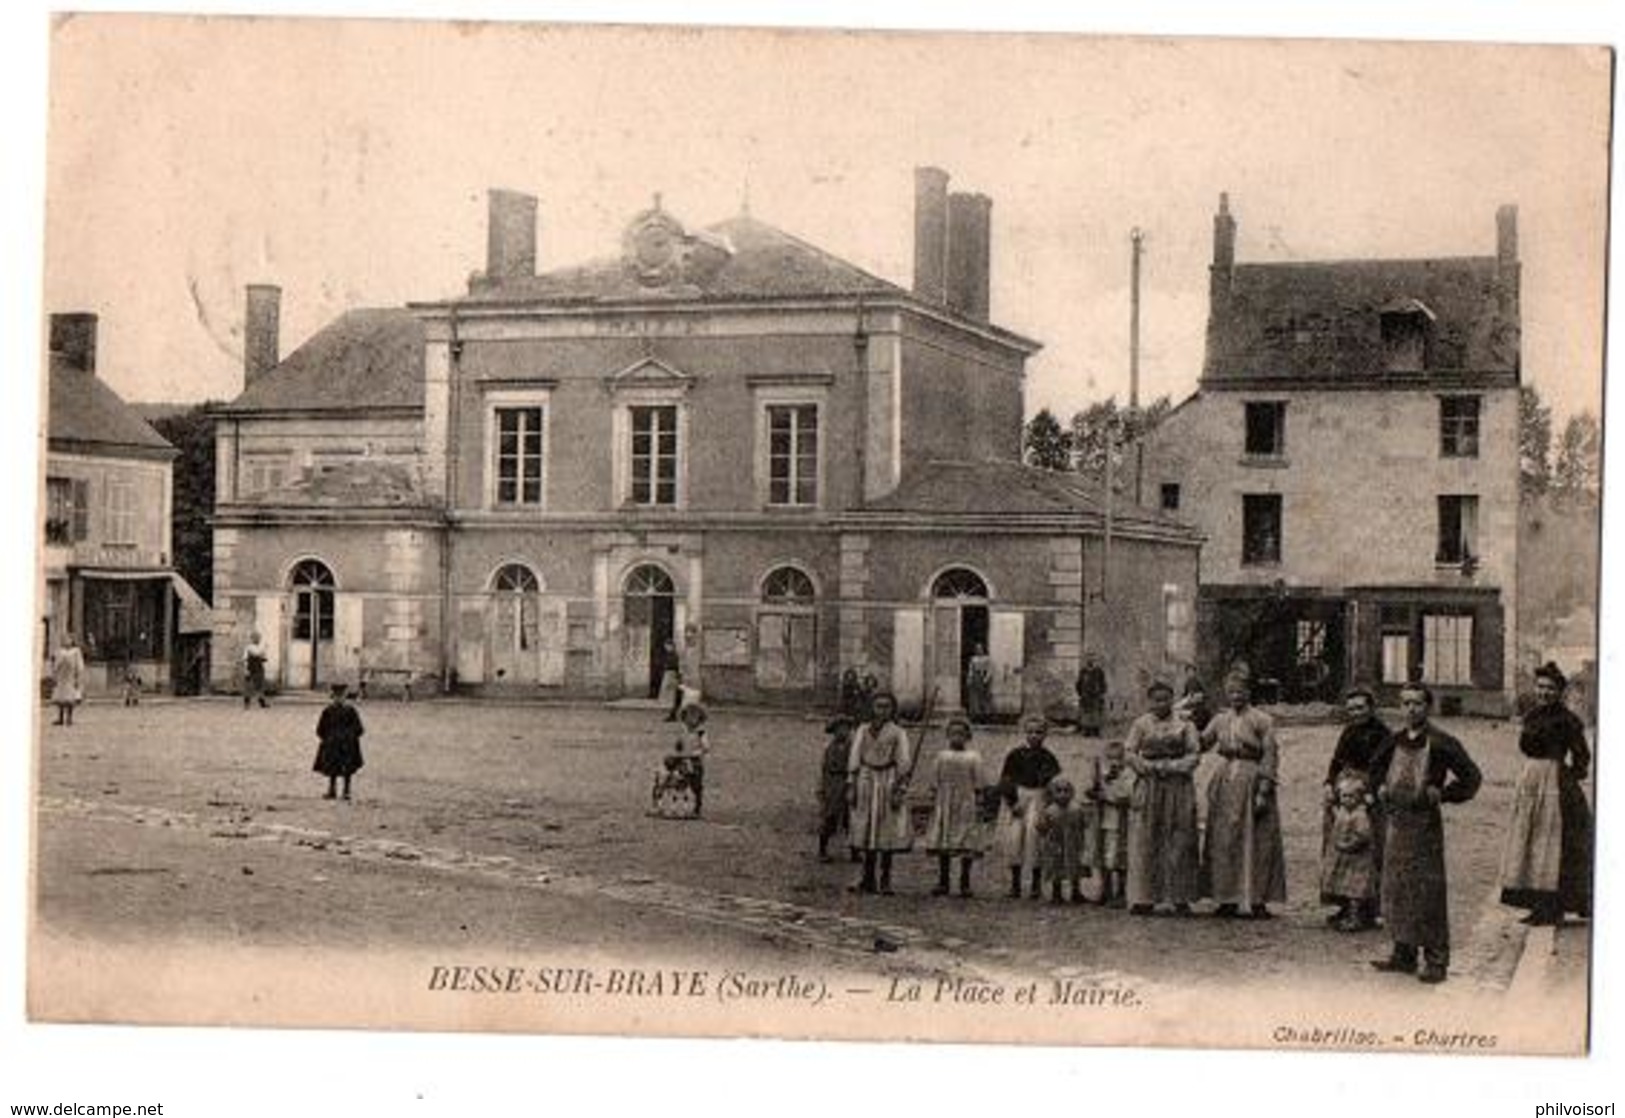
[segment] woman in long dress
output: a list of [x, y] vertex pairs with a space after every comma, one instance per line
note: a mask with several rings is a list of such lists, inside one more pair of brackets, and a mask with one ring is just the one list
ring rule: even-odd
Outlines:
[[1197, 812], [1193, 775], [1200, 762], [1200, 741], [1196, 726], [1173, 711], [1173, 690], [1166, 682], [1153, 682], [1147, 692], [1150, 709], [1131, 724], [1124, 749], [1126, 763], [1136, 776], [1128, 814], [1126, 893], [1132, 915], [1150, 915], [1158, 904], [1170, 905], [1176, 914], [1187, 915], [1198, 893], [1198, 857]]
[[1516, 786], [1512, 816], [1501, 868], [1501, 903], [1529, 910], [1523, 922], [1538, 925], [1559, 925], [1567, 912], [1589, 917], [1591, 902], [1592, 815], [1581, 784], [1588, 774], [1591, 758], [1582, 722], [1562, 701], [1568, 680], [1555, 663], [1548, 662], [1535, 672], [1535, 705], [1524, 718], [1518, 746], [1527, 759]]
[[863, 871], [854, 892], [891, 894], [893, 855], [912, 848], [912, 833], [906, 798], [914, 763], [913, 748], [905, 731], [895, 723], [896, 699], [890, 692], [880, 691], [873, 697], [871, 720], [859, 728], [852, 743], [849, 762], [848, 797], [852, 807], [849, 823], [851, 845], [862, 857]]
[[1234, 672], [1225, 682], [1229, 709], [1216, 714], [1200, 737], [1204, 748], [1214, 748], [1223, 762], [1208, 784], [1206, 825], [1201, 864], [1202, 893], [1216, 902], [1215, 916], [1237, 916], [1244, 907], [1255, 920], [1271, 917], [1267, 904], [1285, 902], [1286, 892], [1284, 851], [1276, 793], [1279, 747], [1271, 717], [1251, 706], [1249, 678]]
[[52, 671], [52, 702], [57, 708], [56, 725], [72, 726], [74, 709], [83, 699], [85, 664], [84, 657], [72, 633], [65, 635], [53, 660]]

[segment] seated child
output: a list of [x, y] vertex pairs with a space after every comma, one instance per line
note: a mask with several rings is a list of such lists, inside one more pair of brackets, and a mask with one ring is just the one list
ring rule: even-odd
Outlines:
[[142, 683], [140, 673], [133, 668], [126, 670], [123, 681], [123, 705], [127, 707], [138, 705]]
[[1051, 904], [1063, 903], [1063, 882], [1069, 885], [1071, 903], [1083, 903], [1079, 880], [1091, 873], [1087, 860], [1090, 821], [1088, 809], [1075, 801], [1075, 788], [1069, 779], [1058, 775], [1048, 784], [1045, 804], [1037, 824], [1040, 847], [1040, 863], [1044, 878], [1049, 881]]
[[1377, 889], [1372, 822], [1367, 803], [1367, 784], [1365, 776], [1356, 769], [1345, 769], [1336, 781], [1337, 801], [1332, 810], [1331, 830], [1323, 867], [1322, 893], [1347, 909], [1347, 915], [1333, 925], [1338, 931], [1355, 932], [1374, 926], [1369, 914]]
[[691, 702], [682, 707], [679, 714], [680, 732], [671, 752], [665, 756], [664, 763], [667, 773], [685, 773], [694, 796], [694, 816], [700, 816], [703, 804], [703, 789], [705, 770], [704, 759], [708, 749], [706, 735], [707, 712], [701, 703]]
[[1124, 743], [1115, 739], [1106, 745], [1098, 783], [1095, 792], [1100, 811], [1101, 846], [1100, 863], [1103, 873], [1102, 903], [1118, 909], [1124, 905], [1128, 819], [1136, 778], [1134, 771], [1127, 766]]
[[982, 797], [987, 784], [983, 762], [979, 753], [966, 747], [974, 732], [968, 719], [957, 715], [949, 718], [945, 730], [948, 746], [933, 759], [929, 780], [933, 793], [933, 808], [926, 834], [926, 850], [938, 857], [939, 878], [933, 896], [947, 896], [950, 891], [951, 862], [958, 859], [960, 896], [971, 896], [971, 872], [974, 861], [982, 855], [988, 843]]

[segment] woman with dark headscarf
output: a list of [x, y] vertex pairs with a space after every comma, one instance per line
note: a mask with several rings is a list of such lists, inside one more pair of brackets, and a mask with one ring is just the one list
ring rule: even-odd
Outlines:
[[1556, 663], [1549, 662], [1535, 671], [1535, 704], [1524, 718], [1518, 746], [1527, 759], [1517, 783], [1511, 822], [1501, 868], [1501, 903], [1530, 910], [1523, 922], [1538, 925], [1558, 925], [1566, 912], [1589, 916], [1591, 900], [1592, 815], [1580, 783], [1587, 778], [1591, 758], [1582, 722], [1562, 701], [1568, 682]]

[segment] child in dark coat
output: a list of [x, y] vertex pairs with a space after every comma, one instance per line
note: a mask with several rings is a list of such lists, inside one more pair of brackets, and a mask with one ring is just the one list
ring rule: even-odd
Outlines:
[[364, 728], [358, 711], [347, 703], [347, 685], [335, 682], [331, 688], [331, 702], [321, 712], [316, 729], [319, 745], [313, 768], [315, 772], [327, 776], [329, 785], [323, 798], [335, 799], [339, 782], [342, 778], [342, 799], [351, 800], [351, 783], [353, 775], [363, 767], [361, 744]]
[[[818, 792], [820, 819], [818, 856], [820, 861], [829, 861], [828, 843], [839, 833], [849, 832], [847, 792], [848, 772], [854, 720], [844, 713], [829, 720], [824, 729], [830, 738], [824, 750]], [[855, 686], [856, 675], [851, 673]]]

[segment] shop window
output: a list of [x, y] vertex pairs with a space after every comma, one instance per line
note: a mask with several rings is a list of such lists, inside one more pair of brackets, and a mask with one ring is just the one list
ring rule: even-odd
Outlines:
[[1472, 684], [1473, 617], [1468, 614], [1423, 614], [1422, 622], [1423, 681], [1430, 684], [1464, 686]]

